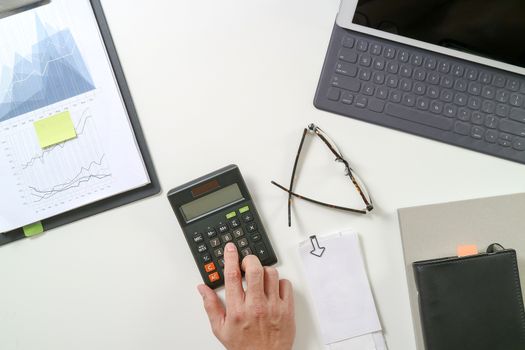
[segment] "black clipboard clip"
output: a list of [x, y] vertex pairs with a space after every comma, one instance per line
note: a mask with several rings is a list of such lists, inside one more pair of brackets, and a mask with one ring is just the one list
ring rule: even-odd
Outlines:
[[327, 248], [323, 247], [320, 246], [317, 238], [316, 235], [313, 235], [309, 237], [313, 248], [309, 253], [319, 258], [321, 258], [323, 255], [326, 249]]

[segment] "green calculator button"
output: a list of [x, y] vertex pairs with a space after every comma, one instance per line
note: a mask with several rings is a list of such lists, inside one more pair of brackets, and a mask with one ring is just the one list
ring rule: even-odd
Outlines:
[[249, 211], [250, 210], [249, 206], [245, 206], [239, 209], [239, 213], [242, 214]]
[[230, 219], [236, 216], [236, 212], [234, 211], [232, 212], [231, 212], [227, 214], [226, 213], [226, 218], [229, 219]]

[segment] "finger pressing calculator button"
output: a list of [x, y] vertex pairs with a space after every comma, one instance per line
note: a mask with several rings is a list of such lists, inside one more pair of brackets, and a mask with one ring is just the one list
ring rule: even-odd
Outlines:
[[244, 234], [243, 230], [241, 229], [243, 228], [238, 228], [232, 231], [232, 233], [234, 238], [238, 238], [243, 236]]
[[213, 237], [217, 234], [216, 233], [215, 229], [211, 228], [208, 228], [207, 233], [206, 231], [206, 236], [207, 234], [208, 238], [212, 238]]
[[207, 249], [206, 244], [202, 244], [198, 245], [197, 249], [199, 253], [202, 253], [206, 251]]
[[246, 248], [244, 247], [248, 247], [248, 240], [245, 238], [239, 240], [238, 239], [237, 244], [240, 249]]
[[210, 254], [205, 254], [201, 256], [202, 262], [207, 263], [211, 261], [212, 260]]
[[255, 222], [250, 222], [252, 223], [247, 224], [246, 228], [248, 232], [252, 233], [256, 231], [257, 231], [257, 226]]
[[221, 243], [219, 239], [219, 238], [215, 237], [217, 238], [214, 238], [209, 241], [212, 248], [214, 248], [221, 245]]
[[214, 255], [217, 257], [222, 257], [224, 255], [224, 251], [223, 248], [218, 248], [214, 250]]
[[228, 231], [228, 226], [225, 224], [223, 224], [219, 226], [218, 225], [217, 229], [219, 233], [224, 233]]
[[221, 240], [225, 243], [232, 241], [232, 235], [230, 233], [226, 233], [228, 234], [221, 235]]
[[262, 238], [261, 234], [257, 233], [251, 235], [251, 240], [255, 242], [256, 241], [258, 241], [262, 239]]
[[215, 264], [212, 262], [210, 263], [209, 263], [205, 265], [204, 266], [205, 271], [208, 273], [216, 270]]
[[253, 215], [249, 212], [242, 214], [242, 220], [246, 223], [253, 221]]
[[259, 243], [255, 246], [255, 250], [257, 255], [261, 261], [266, 260], [267, 257], [268, 259], [268, 252], [266, 246], [265, 247], [264, 243]]
[[236, 228], [240, 226], [240, 223], [238, 219], [233, 219], [229, 221], [229, 224], [232, 229]]
[[212, 282], [212, 283], [217, 281], [220, 280], [220, 276], [218, 272], [214, 272], [214, 273], [208, 275], [209, 281]]
[[203, 241], [203, 236], [200, 234], [196, 233], [195, 235], [194, 233], [193, 239], [195, 243], [202, 243]]
[[241, 256], [244, 257], [245, 257], [252, 254], [252, 252], [250, 248], [244, 248], [246, 249], [242, 249], [241, 252]]

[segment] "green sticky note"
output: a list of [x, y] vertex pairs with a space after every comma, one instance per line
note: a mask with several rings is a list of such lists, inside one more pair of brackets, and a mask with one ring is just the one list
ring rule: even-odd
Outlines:
[[71, 118], [70, 112], [66, 111], [44, 119], [35, 122], [34, 125], [38, 139], [41, 148], [45, 148], [77, 137], [77, 136], [73, 122]]
[[37, 222], [23, 227], [24, 235], [27, 237], [31, 237], [40, 234], [44, 232], [44, 230], [43, 226], [41, 222]]

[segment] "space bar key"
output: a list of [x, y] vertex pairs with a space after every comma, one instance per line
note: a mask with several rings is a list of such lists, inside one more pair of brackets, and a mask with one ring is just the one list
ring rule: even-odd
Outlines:
[[389, 103], [386, 107], [385, 111], [388, 115], [392, 116], [409, 121], [425, 125], [447, 131], [452, 129], [453, 125], [453, 121], [447, 118], [407, 108]]

